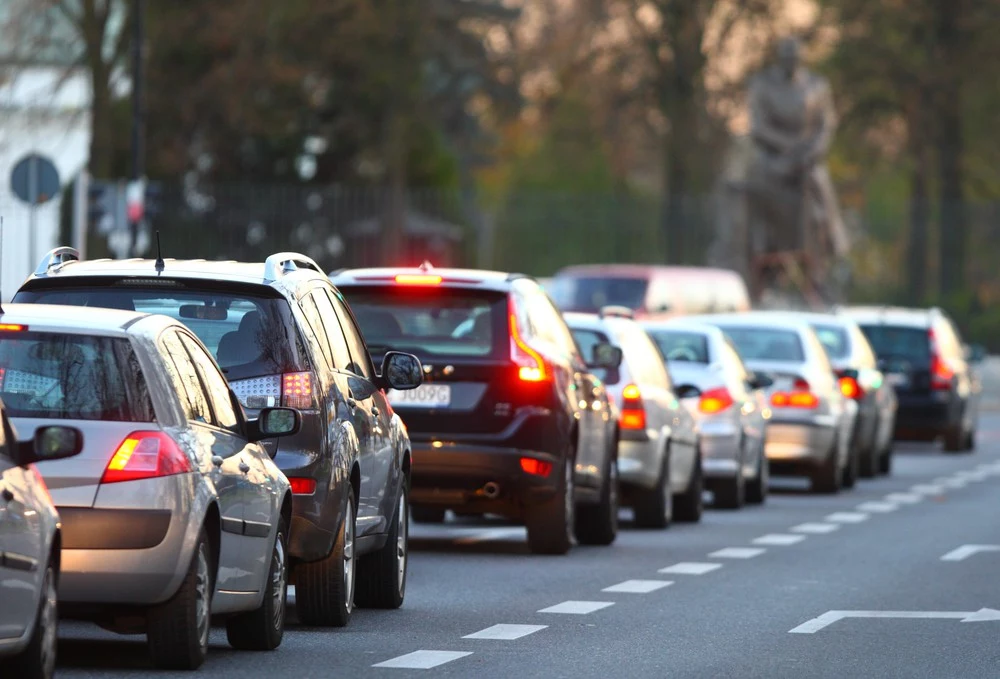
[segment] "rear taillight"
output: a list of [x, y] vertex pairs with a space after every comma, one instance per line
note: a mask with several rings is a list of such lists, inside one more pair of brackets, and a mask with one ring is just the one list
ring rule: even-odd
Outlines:
[[317, 486], [316, 480], [312, 478], [290, 477], [288, 479], [292, 493], [296, 495], [310, 495], [314, 494]]
[[522, 457], [520, 460], [520, 466], [525, 473], [536, 476], [547, 477], [551, 472], [553, 465], [549, 462], [544, 461], [528, 457]]
[[509, 303], [509, 324], [511, 359], [518, 367], [518, 375], [520, 380], [526, 382], [541, 382], [549, 379], [549, 372], [543, 357], [527, 343], [521, 334], [517, 320], [517, 316], [512, 299]]
[[808, 382], [803, 379], [799, 378], [794, 381], [791, 391], [777, 391], [772, 394], [771, 399], [771, 403], [773, 407], [788, 408], [815, 409], [819, 404], [819, 400], [817, 396], [811, 392], [811, 388]]
[[311, 408], [313, 404], [313, 397], [312, 374], [308, 372], [299, 372], [297, 373], [286, 373], [282, 375], [282, 406], [291, 408], [304, 409]]
[[715, 388], [702, 393], [700, 398], [698, 408], [700, 412], [707, 414], [714, 414], [725, 411], [734, 404], [734, 400], [726, 387]]
[[120, 445], [107, 465], [101, 480], [101, 484], [106, 484], [174, 475], [192, 471], [191, 463], [188, 457], [167, 434], [157, 431], [138, 431], [130, 434]]
[[627, 430], [646, 430], [646, 415], [642, 398], [641, 391], [637, 385], [633, 384], [629, 384], [622, 390], [622, 403], [620, 413], [620, 428]]
[[311, 372], [296, 372], [279, 375], [271, 375], [232, 381], [230, 385], [239, 400], [244, 407], [252, 409], [280, 406], [302, 409], [314, 408], [313, 391], [313, 377]]
[[931, 389], [938, 391], [946, 391], [951, 389], [953, 380], [955, 374], [953, 369], [946, 360], [941, 357], [933, 329], [928, 330], [928, 341], [931, 355], [930, 368], [930, 373]]
[[841, 393], [847, 398], [855, 400], [861, 400], [865, 394], [857, 379], [849, 376], [840, 376], [838, 382]]

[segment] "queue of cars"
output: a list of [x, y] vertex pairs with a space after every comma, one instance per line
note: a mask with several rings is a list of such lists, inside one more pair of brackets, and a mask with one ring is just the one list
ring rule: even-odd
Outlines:
[[[711, 271], [706, 285], [725, 305], [696, 307], [697, 270], [614, 269], [630, 293], [595, 309], [562, 308], [533, 278], [517, 274], [431, 267], [342, 270], [328, 275], [303, 254], [279, 252], [260, 264], [168, 260], [81, 261], [76, 250], [59, 247], [48, 254], [0, 314], [0, 493], [0, 598], [0, 660], [28, 678], [53, 675], [56, 616], [90, 620], [113, 632], [145, 635], [156, 667], [196, 670], [205, 660], [211, 622], [225, 623], [229, 644], [238, 649], [273, 650], [283, 639], [287, 587], [295, 584], [297, 616], [305, 625], [345, 626], [356, 606], [399, 608], [406, 595], [410, 521], [444, 522], [449, 510], [463, 516], [497, 514], [526, 526], [528, 547], [537, 554], [565, 554], [574, 544], [611, 545], [617, 536], [620, 507], [631, 507], [638, 528], [664, 529], [673, 521], [699, 522], [707, 489], [715, 506], [732, 510], [766, 501], [771, 473], [806, 475], [817, 492], [832, 493], [890, 469], [893, 438], [943, 436], [950, 452], [974, 447], [978, 382], [952, 324], [941, 311], [840, 309], [826, 314], [747, 311], [730, 273]], [[687, 316], [678, 305], [648, 314], [650, 293], [668, 289], [670, 280], [686, 281]], [[569, 271], [602, 300], [601, 269]]]

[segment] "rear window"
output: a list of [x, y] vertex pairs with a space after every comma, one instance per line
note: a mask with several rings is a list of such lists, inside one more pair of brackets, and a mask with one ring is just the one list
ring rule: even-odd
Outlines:
[[847, 358], [850, 354], [850, 347], [848, 334], [847, 330], [841, 327], [831, 325], [813, 324], [813, 328], [818, 338], [831, 359], [840, 359]]
[[769, 328], [745, 327], [724, 327], [723, 329], [737, 347], [741, 356], [745, 360], [761, 360], [791, 362], [804, 362], [805, 358], [803, 346], [798, 333], [794, 331]]
[[648, 333], [654, 341], [664, 358], [670, 361], [679, 361], [705, 364], [709, 364], [708, 338], [699, 333], [679, 331], [653, 330]]
[[927, 329], [902, 326], [880, 325], [860, 325], [861, 328], [879, 359], [903, 359], [910, 362], [930, 362], [930, 345]]
[[112, 286], [23, 290], [14, 297], [17, 302], [122, 309], [169, 316], [180, 321], [193, 331], [211, 352], [229, 380], [309, 370], [289, 305], [284, 298], [244, 293], [232, 290], [195, 289], [186, 284], [175, 287], [150, 288], [121, 283]]
[[350, 306], [372, 355], [379, 356], [389, 350], [405, 351], [422, 356], [443, 356], [479, 358], [505, 356], [504, 347], [509, 353], [509, 335], [506, 315], [507, 297], [504, 293], [440, 288], [393, 286], [358, 288], [339, 286]]
[[554, 285], [547, 289], [550, 296], [561, 310], [567, 311], [595, 312], [608, 305], [622, 306], [636, 310], [644, 309], [648, 284], [648, 279], [629, 277], [586, 277], [564, 276], [554, 278]]
[[146, 382], [130, 342], [123, 338], [30, 332], [0, 334], [0, 397], [6, 406], [9, 416], [65, 420], [91, 420], [133, 422], [153, 422], [155, 416]]

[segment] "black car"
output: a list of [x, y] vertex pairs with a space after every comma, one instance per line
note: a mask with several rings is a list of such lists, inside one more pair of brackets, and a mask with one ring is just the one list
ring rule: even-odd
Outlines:
[[51, 251], [14, 297], [17, 302], [113, 308], [164, 314], [184, 322], [215, 356], [235, 397], [254, 418], [263, 407], [282, 406], [300, 409], [303, 418], [298, 434], [267, 443], [267, 451], [289, 479], [294, 497], [289, 545], [298, 614], [304, 624], [344, 626], [356, 604], [393, 609], [401, 605], [405, 594], [409, 508], [407, 494], [412, 452], [406, 430], [385, 399], [384, 389], [416, 389], [422, 378], [419, 361], [413, 355], [386, 353], [377, 372], [349, 307], [321, 269], [310, 259], [297, 253], [277, 253], [261, 263], [160, 260], [82, 261], [71, 247]]
[[950, 452], [971, 451], [975, 446], [980, 384], [969, 359], [971, 350], [964, 345], [957, 329], [946, 313], [939, 309], [918, 309], [887, 307], [854, 307], [840, 310], [857, 322], [876, 354], [879, 368], [896, 390], [898, 405], [895, 427], [895, 437], [900, 440], [931, 441], [942, 437], [945, 450]]
[[[448, 508], [463, 514], [500, 514], [526, 523], [530, 550], [539, 553], [566, 553], [575, 538], [589, 544], [608, 544], [616, 537], [618, 504], [616, 419], [592, 394], [602, 385], [591, 373], [562, 317], [536, 281], [518, 274], [452, 269], [434, 269], [427, 264], [415, 269], [370, 269], [335, 272], [331, 277], [355, 311], [374, 356], [382, 356], [391, 350], [411, 352], [423, 361], [424, 385], [407, 393], [390, 392], [390, 403], [404, 415], [414, 448], [411, 495], [415, 520], [442, 521]], [[606, 343], [594, 348], [590, 364], [613, 368], [621, 363], [621, 350]]]

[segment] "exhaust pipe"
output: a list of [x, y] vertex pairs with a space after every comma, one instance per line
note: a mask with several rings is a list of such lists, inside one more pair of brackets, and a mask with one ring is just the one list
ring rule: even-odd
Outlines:
[[489, 499], [493, 499], [497, 498], [500, 494], [500, 487], [497, 483], [493, 482], [488, 482], [482, 487], [482, 492], [485, 497]]

